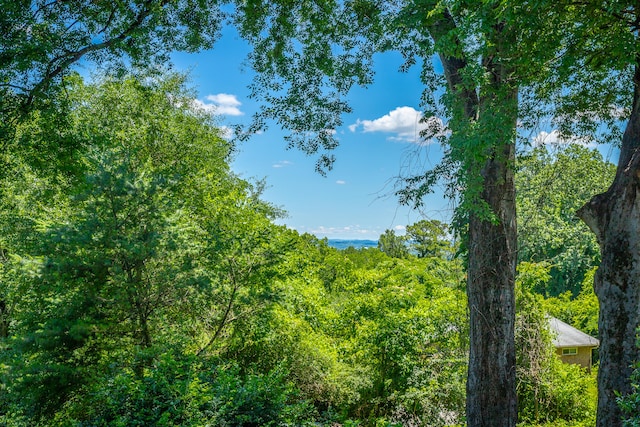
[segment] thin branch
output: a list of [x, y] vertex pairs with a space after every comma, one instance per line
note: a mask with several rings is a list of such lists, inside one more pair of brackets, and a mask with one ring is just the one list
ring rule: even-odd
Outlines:
[[110, 25], [112, 21], [115, 16], [117, 9], [118, 8], [114, 7], [111, 12], [109, 17], [108, 17], [107, 21], [104, 26], [97, 34], [100, 34], [104, 32]]
[[19, 90], [20, 91], [24, 92], [28, 91], [28, 88], [9, 83], [0, 83], [0, 87], [6, 87]]
[[54, 6], [58, 3], [62, 2], [62, 0], [53, 0], [52, 2], [44, 4], [32, 13], [31, 20], [36, 20], [37, 17], [43, 10], [52, 6]]
[[66, 33], [70, 31], [79, 21], [80, 23], [80, 19], [79, 18], [75, 20], [68, 25], [67, 26], [64, 31], [64, 33]]
[[229, 270], [229, 275], [231, 280], [233, 284], [232, 292], [230, 296], [224, 313], [213, 336], [209, 340], [206, 345], [199, 350], [196, 354], [196, 356], [199, 356], [215, 342], [219, 336], [225, 326], [230, 322], [229, 317], [232, 309], [236, 294], [239, 288], [239, 285], [236, 279], [235, 271], [234, 267], [232, 263], [232, 259], [229, 259], [228, 261], [230, 272]]
[[[440, 59], [443, 64], [444, 72], [449, 88], [452, 92], [457, 94], [463, 102], [465, 115], [469, 119], [474, 120], [477, 116], [479, 101], [475, 88], [468, 88], [464, 83], [460, 72], [467, 66], [469, 60], [463, 56], [459, 57], [449, 55], [439, 52]], [[427, 28], [430, 35], [436, 44], [456, 30], [457, 26], [449, 10], [445, 9], [437, 19], [427, 23]], [[455, 37], [454, 41], [456, 45], [462, 46], [462, 41]]]
[[[76, 51], [63, 56], [67, 58], [51, 70], [56, 59], [51, 61], [48, 68], [50, 69], [36, 86], [31, 90], [29, 95], [25, 102], [25, 107], [30, 106], [33, 102], [36, 95], [40, 92], [45, 90], [53, 80], [71, 65], [79, 60], [87, 54], [108, 48], [124, 40], [143, 24], [144, 20], [152, 13], [152, 8], [153, 0], [147, 0], [144, 4], [144, 8], [138, 15], [134, 21], [122, 32], [117, 36], [103, 42], [90, 45]], [[159, 7], [164, 7], [170, 0], [162, 0]]]

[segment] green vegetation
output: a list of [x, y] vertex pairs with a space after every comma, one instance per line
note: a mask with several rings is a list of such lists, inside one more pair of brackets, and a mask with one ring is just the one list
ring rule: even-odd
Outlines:
[[[632, 2], [377, 1], [351, 0], [336, 2], [169, 0], [78, 1], [0, 0], [0, 403], [0, 424], [11, 426], [204, 425], [237, 426], [329, 425], [362, 426], [427, 425], [515, 426], [517, 419], [523, 425], [593, 425], [595, 409], [594, 374], [557, 362], [545, 321], [548, 312], [594, 335], [597, 327], [602, 341], [598, 371], [597, 426], [638, 425], [638, 374], [631, 372], [640, 355], [634, 344], [640, 321], [639, 226], [640, 57], [637, 44], [640, 7]], [[399, 201], [418, 205], [435, 184], [444, 180], [448, 195], [459, 201], [453, 220], [460, 247], [450, 242], [449, 225], [427, 220], [407, 226], [407, 237], [385, 232], [378, 249], [337, 251], [312, 236], [303, 236], [274, 224], [279, 210], [260, 200], [262, 184], [239, 179], [227, 166], [235, 147], [223, 140], [211, 118], [196, 109], [181, 76], [167, 75], [158, 67], [174, 50], [196, 51], [212, 47], [223, 22], [233, 24], [254, 48], [248, 63], [257, 71], [253, 96], [265, 104], [246, 136], [273, 120], [292, 131], [287, 143], [310, 154], [320, 153], [317, 168], [321, 173], [333, 164], [334, 132], [349, 108], [345, 100], [352, 86], [371, 84], [374, 54], [394, 50], [405, 58], [403, 70], [419, 62], [427, 129], [421, 137], [444, 143], [445, 159], [431, 171], [419, 170], [400, 182]], [[556, 153], [537, 148], [516, 157], [518, 133], [549, 117], [562, 138], [617, 140], [626, 121], [617, 170], [588, 149], [571, 147]], [[85, 60], [110, 71], [87, 85], [71, 69]]]
[[579, 145], [569, 145], [565, 147], [560, 146], [552, 152], [545, 148], [537, 148], [519, 158], [516, 179], [518, 209], [519, 247], [519, 261], [544, 262], [550, 265], [551, 278], [546, 284], [546, 288], [539, 288], [535, 291], [546, 296], [556, 296], [568, 292], [574, 297], [580, 292], [585, 275], [600, 263], [600, 253], [596, 238], [576, 215], [577, 210], [581, 207], [595, 194], [605, 191], [615, 174], [615, 165], [604, 161], [599, 152]]
[[[553, 335], [548, 328], [549, 300], [545, 300], [542, 295], [535, 292], [536, 287], [547, 283], [552, 279], [548, 265], [523, 262], [518, 267], [518, 279], [516, 284], [517, 300], [516, 337], [517, 353], [517, 389], [519, 400], [519, 419], [523, 425], [580, 425], [589, 426], [594, 424], [596, 412], [596, 372], [587, 373], [580, 366], [563, 363], [559, 359], [552, 344]], [[597, 308], [595, 313], [591, 313], [597, 317]]]
[[[54, 131], [44, 116], [32, 112], [16, 130], [15, 148], [6, 172], [15, 178], [2, 181], [2, 262], [1, 266], [2, 326], [0, 361], [0, 423], [11, 426], [131, 426], [135, 425], [230, 426], [342, 425], [346, 426], [449, 425], [464, 424], [469, 330], [465, 290], [465, 271], [444, 223], [426, 220], [407, 226], [407, 237], [385, 232], [378, 248], [336, 250], [326, 242], [273, 224], [280, 211], [260, 200], [261, 183], [252, 184], [234, 176], [227, 165], [234, 148], [224, 141], [209, 117], [190, 107], [191, 95], [180, 75], [114, 78], [106, 76], [91, 85], [74, 76], [68, 78], [64, 117]], [[549, 312], [591, 332], [598, 310], [586, 281], [577, 296], [567, 293], [545, 300], [542, 293], [553, 279], [548, 261], [521, 263], [517, 298], [518, 388], [521, 425], [588, 425], [594, 418], [594, 377], [577, 367], [562, 364], [554, 354], [544, 314]], [[30, 148], [51, 136], [74, 147], [73, 153], [38, 163]], [[558, 158], [538, 152], [541, 171]], [[542, 179], [532, 170], [530, 180]]]
[[640, 424], [640, 365], [636, 365], [631, 378], [633, 392], [625, 396], [618, 396], [617, 400], [623, 414], [623, 427], [638, 427]]

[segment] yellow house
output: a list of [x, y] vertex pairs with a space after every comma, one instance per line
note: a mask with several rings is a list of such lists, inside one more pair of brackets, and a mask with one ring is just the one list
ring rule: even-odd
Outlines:
[[599, 340], [581, 331], [554, 317], [549, 317], [550, 328], [554, 336], [553, 343], [559, 356], [563, 362], [568, 363], [577, 364], [589, 370], [592, 365], [592, 351], [599, 346]]

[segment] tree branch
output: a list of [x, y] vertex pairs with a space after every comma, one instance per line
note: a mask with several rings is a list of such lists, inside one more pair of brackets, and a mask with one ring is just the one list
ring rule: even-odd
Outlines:
[[231, 258], [228, 262], [230, 271], [229, 275], [231, 280], [233, 284], [233, 288], [223, 315], [213, 336], [209, 340], [196, 354], [196, 356], [199, 356], [215, 342], [219, 336], [223, 329], [229, 322], [229, 316], [231, 312], [237, 291], [238, 291], [239, 285], [236, 279], [234, 266], [233, 266]]
[[[51, 60], [47, 68], [48, 70], [41, 80], [29, 93], [24, 105], [27, 109], [32, 104], [38, 93], [45, 90], [53, 80], [70, 66], [81, 59], [84, 56], [90, 53], [108, 48], [124, 40], [143, 24], [144, 20], [152, 13], [153, 0], [148, 0], [144, 3], [143, 8], [136, 18], [126, 29], [116, 36], [103, 42], [89, 45], [76, 51], [58, 57]], [[159, 3], [161, 8], [167, 5], [170, 0], [163, 0]], [[66, 57], [62, 62], [53, 68], [56, 61]], [[100, 31], [104, 31], [106, 28]]]
[[576, 213], [577, 217], [581, 219], [590, 229], [594, 233], [599, 244], [603, 241], [604, 238], [600, 223], [597, 206], [600, 199], [596, 196], [589, 201], [579, 209]]
[[[466, 58], [462, 49], [462, 42], [457, 36], [453, 36], [453, 41], [458, 48], [456, 50], [463, 53], [456, 56], [444, 53], [440, 50], [437, 51], [443, 64], [444, 72], [450, 91], [458, 96], [462, 102], [465, 115], [468, 119], [473, 120], [477, 119], [479, 100], [476, 92], [475, 87], [471, 88], [464, 84], [461, 72], [468, 64], [468, 59]], [[446, 37], [453, 33], [457, 27], [453, 17], [448, 9], [445, 9], [438, 18], [428, 21], [426, 24], [427, 29], [435, 44], [439, 44]]]

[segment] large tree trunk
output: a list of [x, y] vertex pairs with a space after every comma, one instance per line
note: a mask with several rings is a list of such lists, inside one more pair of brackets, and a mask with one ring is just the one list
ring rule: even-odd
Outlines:
[[[491, 108], [480, 112], [480, 123], [492, 122], [496, 119], [501, 122], [503, 132], [493, 129], [493, 136], [498, 142], [493, 144], [493, 149], [482, 170], [483, 186], [481, 194], [482, 201], [487, 204], [495, 218], [491, 219], [478, 213], [471, 213], [469, 228], [469, 261], [467, 287], [470, 321], [470, 355], [467, 384], [467, 420], [469, 426], [514, 427], [517, 420], [517, 406], [515, 388], [515, 347], [514, 340], [515, 306], [514, 286], [516, 261], [516, 226], [515, 191], [513, 171], [514, 157], [516, 91], [514, 90], [504, 96], [493, 100]], [[501, 110], [495, 103], [503, 101], [507, 108], [495, 114], [496, 109]]]
[[490, 161], [487, 169], [493, 169], [486, 182], [487, 186], [484, 195], [500, 219], [496, 224], [474, 215], [470, 218], [469, 239], [469, 260], [467, 288], [470, 317], [470, 354], [467, 385], [467, 418], [469, 426], [515, 426], [517, 415], [515, 388], [515, 355], [514, 334], [515, 312], [514, 284], [516, 239], [515, 209], [512, 191], [508, 191], [512, 177], [507, 179], [504, 166]]
[[622, 414], [616, 402], [616, 393], [627, 394], [632, 392], [630, 381], [633, 363], [640, 360], [640, 352], [636, 345], [636, 331], [640, 324], [640, 64], [637, 64], [634, 79], [634, 95], [632, 112], [624, 134], [616, 176], [613, 183], [606, 193], [595, 196], [577, 213], [596, 235], [603, 259], [595, 277], [594, 288], [600, 304], [599, 325], [600, 347], [600, 366], [598, 372], [598, 402], [597, 427], [620, 427]]
[[[515, 153], [515, 136], [517, 121], [517, 88], [511, 80], [513, 70], [499, 62], [506, 47], [515, 45], [515, 35], [501, 23], [496, 23], [488, 35], [494, 41], [482, 64], [490, 80], [479, 88], [467, 86], [462, 76], [468, 63], [467, 58], [440, 54], [450, 93], [454, 94], [459, 114], [458, 119], [470, 124], [472, 129], [470, 136], [477, 145], [464, 148], [473, 151], [466, 156], [481, 158], [481, 163], [466, 170], [468, 185], [477, 185], [479, 203], [470, 214], [469, 223], [467, 295], [470, 314], [470, 351], [467, 382], [466, 413], [468, 427], [514, 427], [517, 421], [516, 381], [514, 332], [515, 318], [516, 220], [514, 171]], [[436, 43], [444, 39], [456, 45], [462, 44], [456, 37], [456, 23], [446, 8], [439, 16], [428, 24], [428, 31]]]

